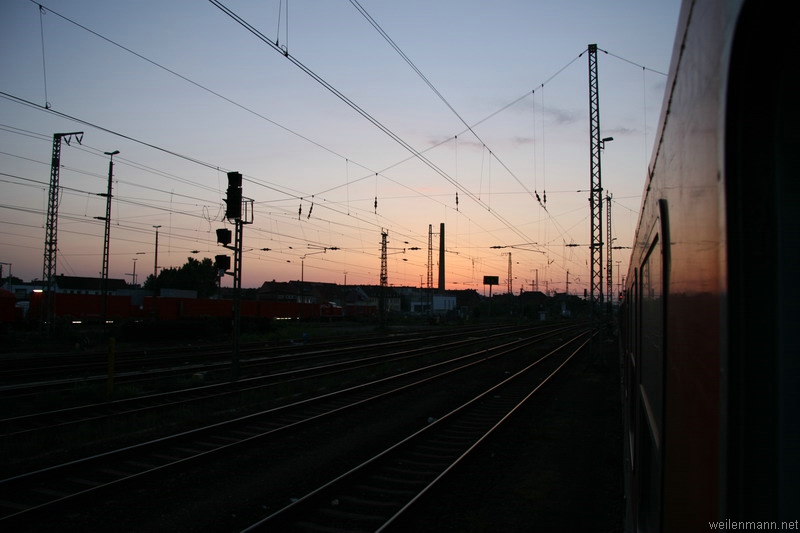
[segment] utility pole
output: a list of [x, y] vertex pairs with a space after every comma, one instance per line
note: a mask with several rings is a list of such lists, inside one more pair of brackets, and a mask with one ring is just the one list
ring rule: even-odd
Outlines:
[[53, 279], [56, 274], [57, 250], [57, 232], [58, 212], [60, 193], [59, 189], [61, 144], [62, 140], [69, 145], [73, 136], [80, 145], [82, 141], [83, 132], [72, 132], [70, 133], [56, 133], [53, 137], [50, 180], [44, 256], [43, 275], [45, 298], [45, 315], [44, 320], [48, 336], [52, 331], [52, 326], [54, 314], [55, 297], [53, 293]]
[[104, 220], [104, 241], [103, 260], [101, 278], [101, 289], [103, 300], [103, 323], [107, 322], [108, 318], [108, 281], [109, 259], [110, 237], [111, 206], [112, 192], [113, 164], [113, 156], [119, 154], [119, 149], [112, 152], [104, 152], [110, 157], [109, 164], [107, 190], [106, 194], [100, 193], [99, 196], [106, 196], [106, 212], [105, 217], [93, 217], [96, 219]]
[[155, 251], [154, 268], [153, 272], [154, 284], [158, 274], [157, 275], [158, 266], [158, 241], [159, 229], [162, 225], [155, 225], [152, 227], [156, 229], [155, 236]]
[[131, 273], [126, 273], [126, 275], [131, 275], [132, 277], [131, 285], [134, 286], [136, 285], [136, 262], [138, 258], [134, 258], [132, 259], [133, 263], [133, 272]]

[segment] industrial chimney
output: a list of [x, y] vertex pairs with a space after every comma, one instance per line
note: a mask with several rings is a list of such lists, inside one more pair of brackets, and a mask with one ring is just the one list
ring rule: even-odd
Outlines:
[[440, 234], [439, 257], [439, 285], [438, 287], [440, 292], [445, 292], [445, 224], [440, 222]]

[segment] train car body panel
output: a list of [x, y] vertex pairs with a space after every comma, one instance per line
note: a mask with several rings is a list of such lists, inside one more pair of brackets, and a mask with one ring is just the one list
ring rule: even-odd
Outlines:
[[[54, 298], [54, 315], [57, 319], [76, 321], [99, 321], [103, 319], [105, 301], [108, 305], [105, 312], [109, 321], [117, 321], [132, 319], [152, 319], [168, 321], [215, 317], [220, 318], [233, 318], [233, 300], [225, 299], [204, 299], [179, 297], [149, 296], [138, 299], [136, 304], [129, 295], [109, 295], [106, 301], [102, 295], [55, 293]], [[268, 319], [338, 319], [344, 316], [343, 308], [329, 304], [305, 303], [286, 301], [265, 301], [243, 300], [239, 303], [241, 317]], [[45, 299], [43, 293], [31, 293], [28, 317], [32, 320], [40, 320], [44, 315]], [[16, 301], [12, 294], [10, 301], [13, 306]]]
[[790, 522], [798, 504], [798, 352], [792, 329], [797, 327], [797, 288], [797, 221], [786, 216], [788, 201], [799, 188], [788, 158], [796, 139], [797, 98], [789, 93], [789, 68], [772, 70], [766, 57], [791, 51], [789, 24], [764, 3], [723, 1], [686, 1], [682, 6], [657, 141], [649, 171], [628, 274], [622, 316], [628, 510], [628, 531], [706, 531], [721, 520]]
[[0, 289], [0, 324], [5, 323], [12, 323], [16, 321], [18, 317], [18, 313], [16, 307], [16, 299], [13, 293], [4, 289]]

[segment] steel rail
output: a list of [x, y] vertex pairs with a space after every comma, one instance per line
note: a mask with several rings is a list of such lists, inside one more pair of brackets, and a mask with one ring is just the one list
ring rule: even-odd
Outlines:
[[0, 480], [0, 491], [7, 494], [0, 497], [0, 506], [4, 508], [0, 523], [24, 519], [62, 503], [118, 486], [125, 482], [153, 475], [174, 467], [207, 458], [211, 454], [221, 452], [330, 415], [341, 412], [443, 377], [505, 354], [511, 347], [539, 341], [522, 339], [409, 371], [293, 403], [149, 441]]
[[[489, 388], [437, 420], [401, 440], [360, 464], [243, 530], [248, 533], [263, 530], [279, 531], [328, 530], [359, 530], [382, 531], [409, 509], [434, 485], [450, 472], [559, 372], [590, 340], [585, 340], [530, 390], [525, 384], [512, 400], [497, 397], [501, 390], [507, 393], [535, 368], [590, 334], [586, 332], [576, 336], [511, 376]], [[487, 415], [486, 410], [500, 409], [500, 414]], [[486, 423], [487, 416], [495, 417]]]

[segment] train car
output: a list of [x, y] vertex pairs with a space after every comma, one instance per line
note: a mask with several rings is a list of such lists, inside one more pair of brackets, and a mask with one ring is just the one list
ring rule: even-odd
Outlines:
[[800, 187], [795, 154], [798, 150], [798, 101], [794, 79], [794, 19], [775, 3], [750, 0], [685, 0], [682, 5], [658, 133], [649, 168], [620, 317], [625, 433], [627, 531], [697, 531], [745, 529], [797, 530], [800, 510], [800, 360], [798, 307], [799, 223], [794, 213]]
[[[160, 320], [190, 319], [204, 317], [214, 317], [225, 318], [232, 317], [233, 311], [233, 301], [228, 299], [206, 299], [159, 297], [145, 297], [140, 314], [144, 317], [156, 317]], [[240, 315], [245, 318], [284, 319], [321, 319], [321, 305], [314, 303], [300, 303], [288, 301], [263, 301], [241, 300], [240, 305]]]
[[[128, 319], [156, 319], [166, 321], [215, 317], [220, 318], [233, 317], [233, 301], [229, 299], [208, 299], [177, 297], [144, 297], [136, 304], [129, 295], [108, 295], [107, 320], [118, 321]], [[330, 303], [302, 303], [290, 301], [264, 301], [242, 300], [240, 304], [240, 315], [247, 318], [310, 320], [341, 318], [344, 314], [342, 308]], [[104, 310], [104, 297], [96, 294], [74, 294], [56, 293], [54, 303], [54, 316], [59, 319], [68, 321], [95, 322], [102, 320]], [[43, 294], [39, 292], [30, 294], [28, 318], [32, 320], [38, 320], [44, 316], [45, 299]], [[0, 292], [0, 302], [8, 305], [0, 306], [0, 321], [22, 320], [18, 313], [13, 317], [4, 309], [9, 308], [14, 312], [15, 299], [11, 293], [5, 300]]]
[[10, 324], [16, 322], [19, 318], [19, 313], [16, 307], [16, 299], [13, 293], [4, 289], [0, 289], [0, 324]]
[[[85, 294], [58, 293], [54, 294], [53, 311], [55, 317], [66, 321], [85, 322], [100, 322], [105, 317], [110, 320], [119, 320], [129, 318], [136, 315], [136, 310], [132, 305], [130, 296], [110, 295], [106, 298], [99, 294]], [[27, 315], [28, 319], [35, 321], [45, 317], [46, 296], [40, 292], [33, 292], [29, 297], [29, 305]]]

